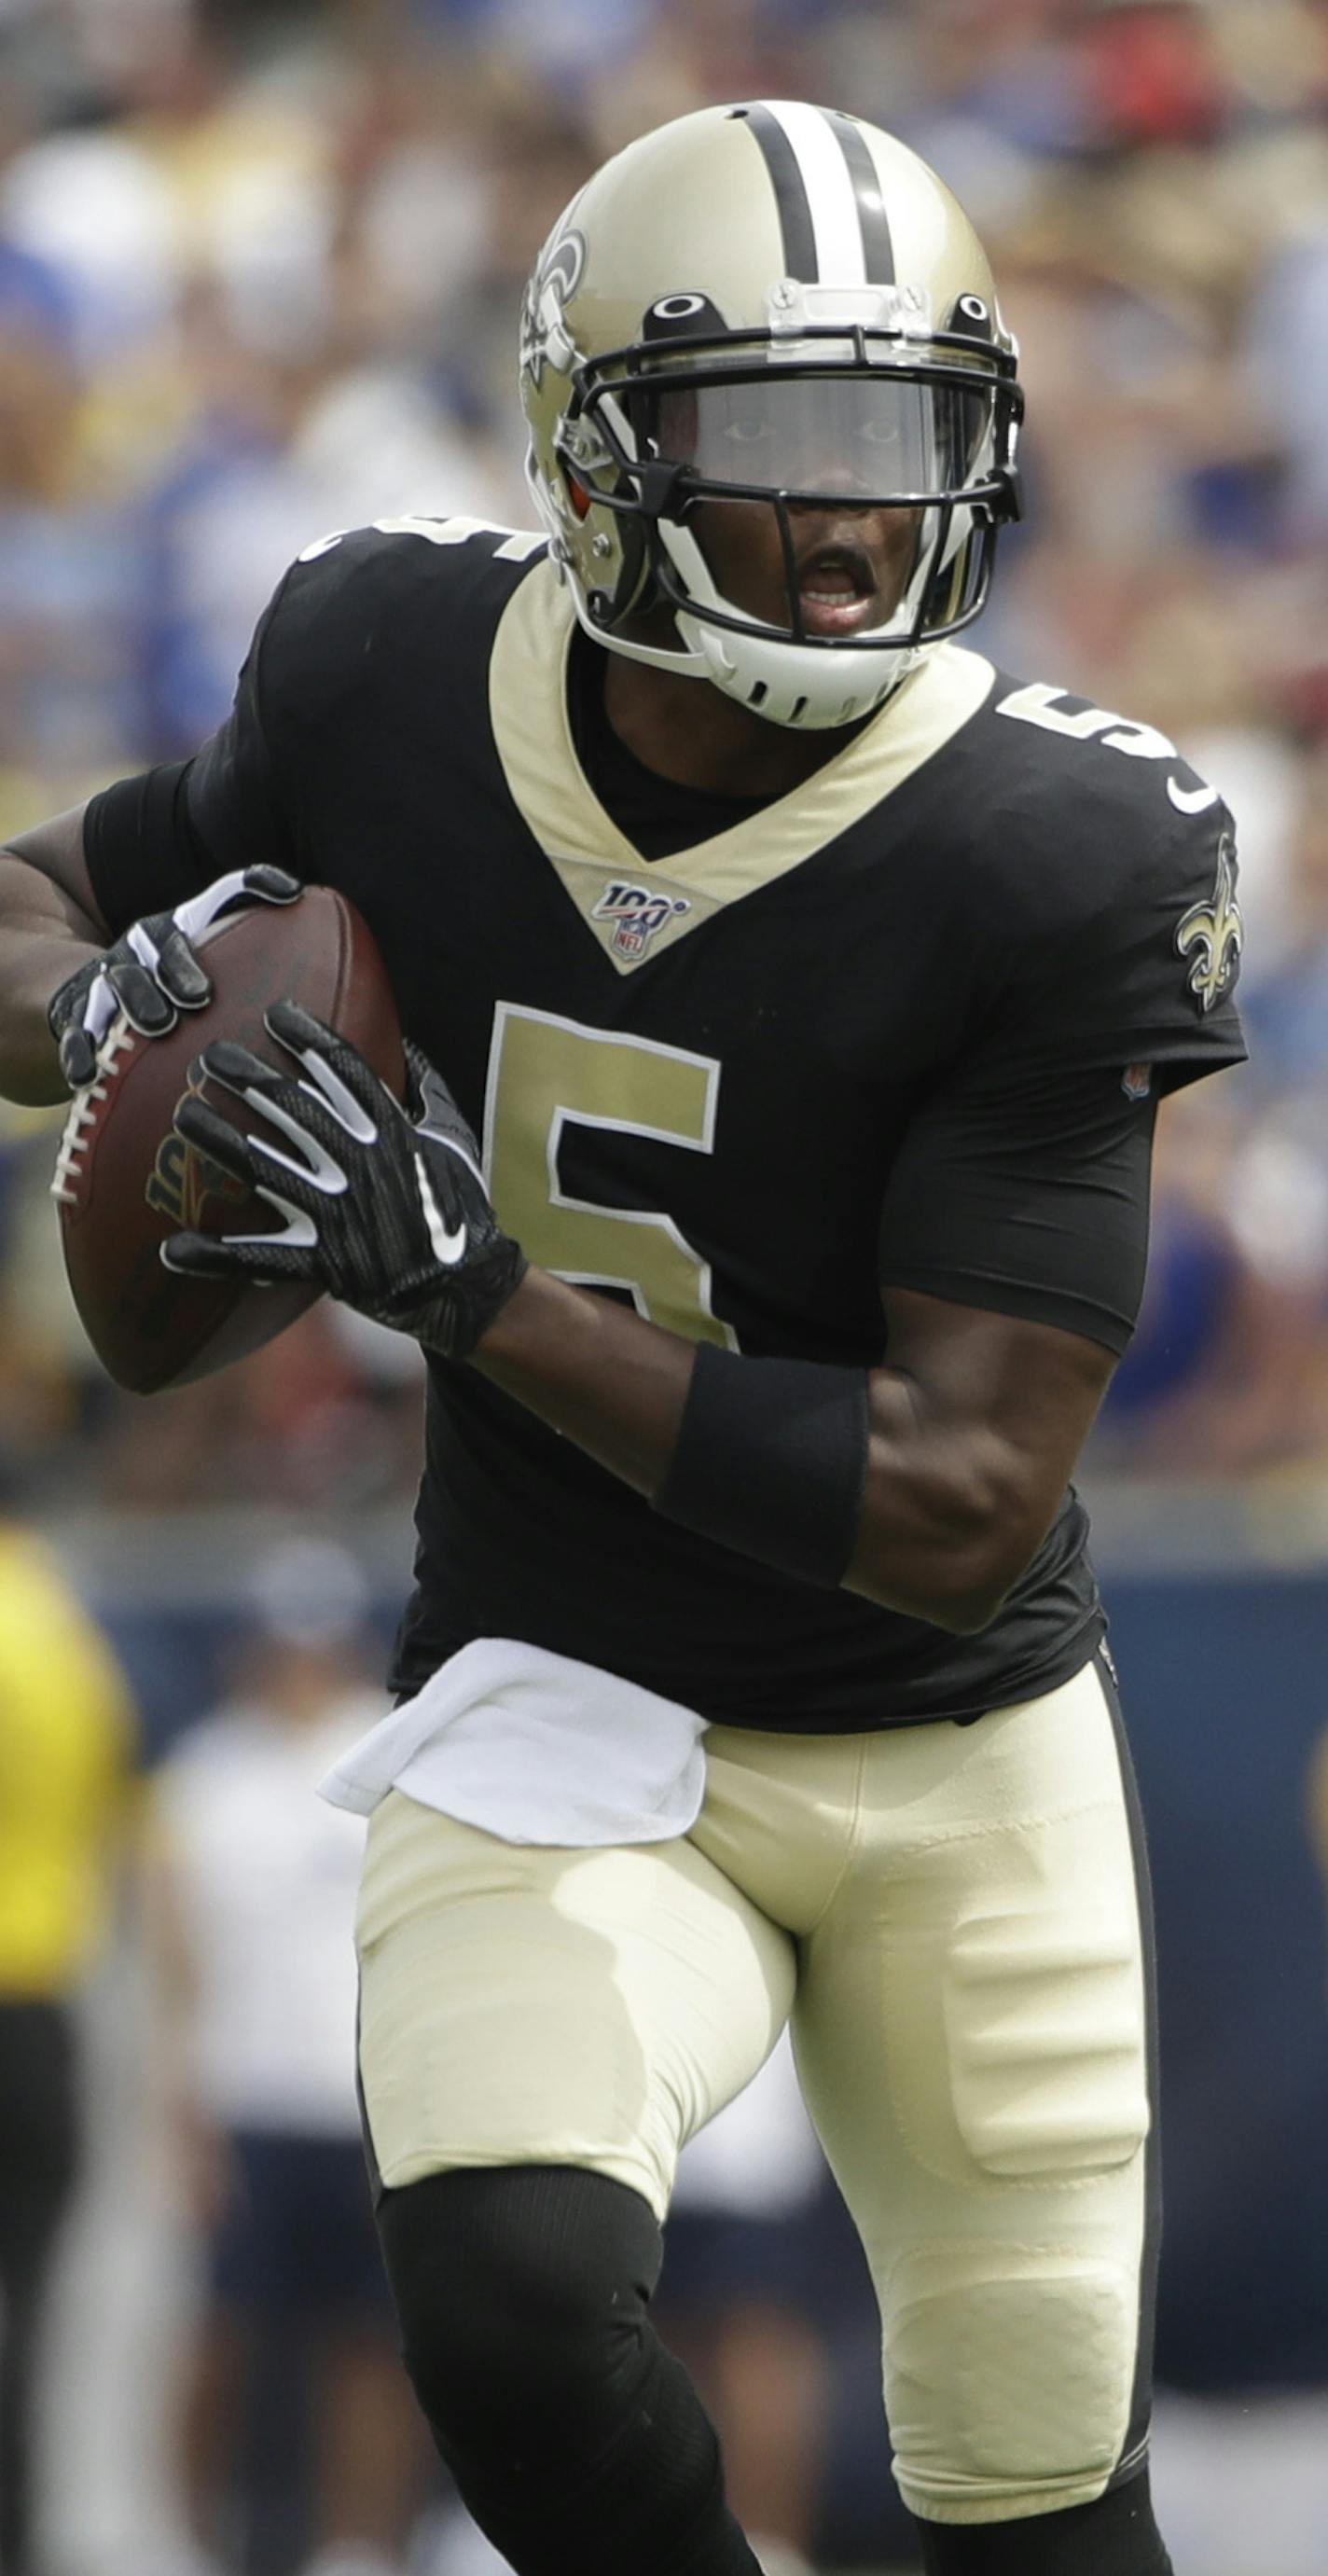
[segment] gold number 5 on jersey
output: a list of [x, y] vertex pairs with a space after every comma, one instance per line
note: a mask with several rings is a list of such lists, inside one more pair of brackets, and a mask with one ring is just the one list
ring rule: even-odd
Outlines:
[[642, 1038], [608, 1033], [548, 1014], [501, 1002], [495, 1012], [485, 1111], [485, 1175], [501, 1222], [522, 1244], [533, 1262], [576, 1284], [626, 1288], [643, 1317], [689, 1338], [737, 1349], [736, 1335], [712, 1312], [710, 1267], [688, 1243], [671, 1217], [659, 1211], [609, 1208], [569, 1196], [560, 1179], [560, 1147], [568, 1123], [649, 1138], [690, 1151], [711, 1153], [721, 1068], [717, 1061]]

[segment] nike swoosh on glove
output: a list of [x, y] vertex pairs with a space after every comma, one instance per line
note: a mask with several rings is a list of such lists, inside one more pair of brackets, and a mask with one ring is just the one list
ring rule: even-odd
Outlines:
[[269, 1134], [243, 1134], [193, 1093], [178, 1105], [175, 1124], [180, 1135], [253, 1190], [285, 1219], [284, 1233], [210, 1236], [177, 1232], [161, 1249], [167, 1268], [188, 1275], [260, 1282], [316, 1281], [335, 1298], [451, 1359], [465, 1359], [519, 1284], [529, 1264], [519, 1246], [500, 1229], [480, 1171], [477, 1143], [444, 1082], [420, 1050], [408, 1042], [406, 1052], [416, 1096], [413, 1110], [400, 1106], [359, 1051], [302, 1007], [282, 1002], [265, 1013], [265, 1027], [301, 1068], [295, 1075], [278, 1072], [245, 1047], [219, 1039], [201, 1053], [206, 1077], [261, 1114]]
[[179, 906], [138, 920], [101, 955], [87, 961], [55, 991], [47, 1007], [47, 1022], [58, 1043], [61, 1071], [72, 1092], [95, 1080], [102, 1041], [119, 1012], [141, 1036], [162, 1036], [174, 1029], [181, 1012], [203, 1009], [212, 998], [214, 988], [192, 942], [228, 912], [257, 901], [283, 906], [294, 902], [302, 891], [298, 880], [280, 868], [265, 863], [228, 873]]

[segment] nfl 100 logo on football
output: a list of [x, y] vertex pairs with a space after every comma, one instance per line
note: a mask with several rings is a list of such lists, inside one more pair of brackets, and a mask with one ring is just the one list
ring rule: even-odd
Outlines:
[[593, 908], [592, 919], [613, 923], [612, 948], [622, 959], [635, 963], [646, 953], [650, 942], [671, 918], [687, 913], [692, 907], [686, 899], [671, 896], [625, 881], [612, 882]]
[[[167, 1219], [173, 1228], [197, 1228], [202, 1222], [206, 1202], [213, 1197], [236, 1204], [248, 1196], [245, 1185], [172, 1129], [163, 1137], [143, 1194], [148, 1205]], [[188, 1093], [193, 1096], [206, 1098], [206, 1076], [200, 1059], [193, 1060], [187, 1074]]]

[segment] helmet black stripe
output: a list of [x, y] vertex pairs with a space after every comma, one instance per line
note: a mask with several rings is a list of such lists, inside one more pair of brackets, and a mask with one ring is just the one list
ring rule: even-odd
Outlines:
[[820, 281], [815, 232], [809, 199], [798, 157], [781, 123], [763, 103], [754, 103], [733, 112], [747, 121], [763, 154], [773, 184], [782, 232], [785, 275], [808, 285]]
[[893, 243], [879, 178], [868, 144], [854, 120], [837, 111], [824, 110], [825, 119], [840, 145], [852, 179], [862, 235], [866, 279], [873, 283], [889, 284], [896, 282]]

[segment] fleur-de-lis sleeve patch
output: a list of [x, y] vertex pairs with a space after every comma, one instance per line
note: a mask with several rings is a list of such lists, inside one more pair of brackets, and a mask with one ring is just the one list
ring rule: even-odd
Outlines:
[[1174, 939], [1180, 957], [1190, 960], [1187, 984], [1204, 1016], [1236, 985], [1245, 927], [1236, 894], [1237, 862], [1233, 836], [1227, 831], [1219, 842], [1215, 885], [1212, 896], [1191, 906], [1181, 918]]

